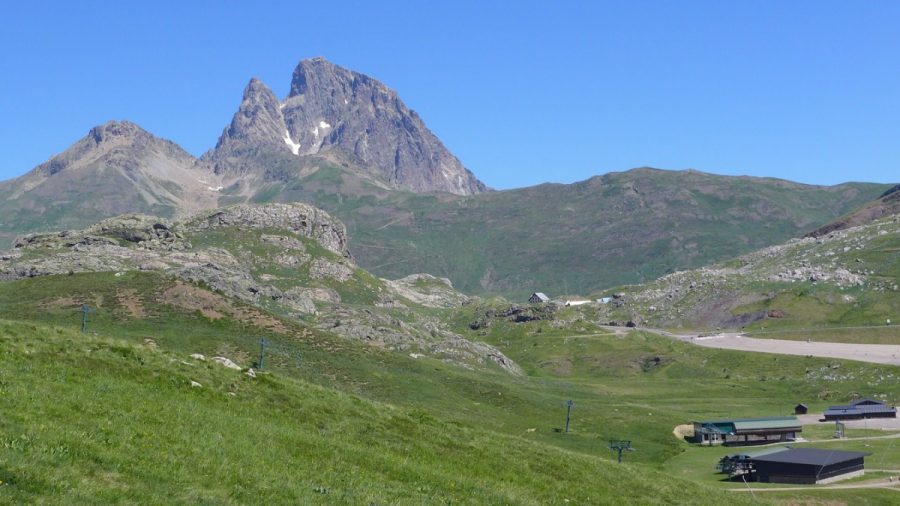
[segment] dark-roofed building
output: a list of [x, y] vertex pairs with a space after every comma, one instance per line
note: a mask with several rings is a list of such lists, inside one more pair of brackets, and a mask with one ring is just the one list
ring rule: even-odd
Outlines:
[[760, 482], [780, 483], [821, 484], [864, 475], [864, 457], [872, 453], [809, 448], [787, 448], [782, 451], [752, 456], [747, 459], [751, 478]]
[[808, 412], [808, 406], [802, 403], [801, 403], [795, 406], [795, 414], [807, 414]]
[[853, 402], [847, 405], [842, 405], [830, 406], [824, 413], [825, 420], [841, 420], [871, 418], [896, 418], [897, 412], [896, 408], [889, 406], [882, 402], [870, 399], [861, 399]]
[[795, 416], [781, 417], [754, 418], [744, 419], [729, 419], [698, 421], [693, 422], [694, 428], [694, 442], [712, 445], [721, 444], [741, 445], [760, 444], [783, 441], [792, 441], [802, 429], [800, 422]]
[[535, 292], [529, 297], [528, 301], [531, 303], [546, 303], [550, 301], [550, 298], [542, 292]]

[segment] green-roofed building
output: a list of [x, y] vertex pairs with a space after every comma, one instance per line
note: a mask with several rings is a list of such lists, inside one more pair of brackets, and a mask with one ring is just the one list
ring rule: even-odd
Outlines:
[[713, 445], [719, 444], [740, 445], [763, 444], [767, 443], [791, 441], [795, 440], [798, 433], [802, 431], [802, 427], [796, 416], [782, 416], [777, 417], [710, 420], [693, 422], [694, 428], [694, 441], [698, 443]]

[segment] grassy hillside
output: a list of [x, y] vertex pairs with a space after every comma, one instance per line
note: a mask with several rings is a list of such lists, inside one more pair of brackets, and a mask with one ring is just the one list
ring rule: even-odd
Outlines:
[[701, 328], [740, 328], [762, 337], [827, 340], [892, 344], [900, 343], [900, 244], [900, 218], [889, 217], [858, 227], [833, 232], [822, 237], [793, 240], [785, 244], [764, 249], [711, 267], [675, 273], [648, 284], [622, 288], [622, 305], [612, 312], [619, 317], [638, 317], [651, 326]]
[[808, 186], [775, 179], [718, 176], [691, 171], [677, 172], [647, 169], [608, 174], [570, 185], [551, 184], [466, 197], [443, 195], [421, 195], [383, 190], [356, 178], [348, 171], [336, 166], [326, 166], [306, 178], [288, 183], [273, 183], [258, 192], [256, 201], [310, 201], [345, 221], [352, 237], [354, 254], [361, 265], [379, 276], [394, 278], [418, 271], [450, 278], [458, 289], [468, 293], [493, 293], [524, 300], [534, 290], [551, 294], [584, 293], [619, 284], [648, 281], [674, 270], [697, 267], [800, 236], [871, 200], [887, 189], [889, 185], [852, 183], [831, 187]]
[[4, 321], [0, 323], [2, 390], [5, 408], [0, 427], [0, 502], [53, 504], [90, 503], [192, 504], [287, 503], [413, 504], [432, 503], [485, 504], [529, 504], [598, 503], [615, 496], [618, 504], [660, 504], [673, 503], [716, 504], [737, 499], [648, 469], [569, 452], [517, 438], [449, 423], [423, 412], [368, 401], [274, 373], [250, 378], [240, 372], [198, 361], [186, 362], [179, 356], [107, 336], [91, 337], [54, 327]]
[[[787, 414], [795, 402], [805, 401], [815, 410], [858, 393], [900, 398], [897, 368], [822, 359], [783, 357], [697, 348], [647, 333], [604, 334], [586, 322], [557, 323], [541, 320], [519, 324], [500, 319], [486, 330], [467, 327], [483, 307], [474, 304], [458, 310], [427, 310], [467, 337], [491, 342], [524, 367], [525, 376], [465, 368], [435, 359], [413, 357], [352, 341], [194, 287], [190, 298], [172, 296], [180, 281], [153, 273], [92, 273], [35, 278], [0, 284], [0, 318], [20, 320], [5, 325], [1, 385], [13, 415], [0, 422], [6, 445], [0, 447], [0, 478], [16, 487], [13, 501], [34, 502], [41, 497], [98, 495], [105, 502], [245, 502], [254, 495], [276, 502], [404, 502], [559, 503], [562, 498], [594, 504], [609, 496], [635, 497], [633, 489], [672, 503], [724, 499], [651, 474], [688, 448], [671, 434], [673, 426], [701, 417]], [[258, 358], [260, 335], [269, 339], [264, 376], [255, 379], [191, 360], [188, 354], [223, 355], [248, 368]], [[635, 485], [606, 468], [614, 455], [605, 447], [608, 439], [631, 439], [638, 451], [627, 455], [628, 474], [645, 485]], [[554, 432], [564, 425], [565, 399], [575, 400], [571, 434]], [[87, 335], [77, 333], [82, 302], [92, 306]], [[87, 392], [103, 394], [99, 403], [90, 401]], [[176, 456], [163, 448], [184, 448]], [[204, 385], [191, 390], [190, 380]]]

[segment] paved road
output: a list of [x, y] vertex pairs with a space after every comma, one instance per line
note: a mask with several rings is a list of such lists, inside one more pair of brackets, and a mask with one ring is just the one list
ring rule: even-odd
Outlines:
[[[900, 418], [869, 418], [871, 419], [849, 420], [842, 421], [847, 428], [868, 429], [876, 429], [892, 431], [900, 431]], [[835, 421], [820, 421], [824, 418], [822, 413], [817, 414], [797, 415], [802, 425], [826, 424], [833, 426]]]
[[641, 328], [645, 330], [663, 335], [701, 346], [713, 348], [803, 356], [811, 356], [853, 360], [873, 363], [895, 365], [900, 366], [900, 345], [862, 344], [794, 341], [790, 340], [762, 339], [746, 337], [736, 333], [724, 333], [707, 336], [702, 336], [694, 334], [675, 334], [665, 331]]
[[887, 489], [900, 492], [900, 483], [896, 479], [892, 481], [885, 478], [851, 484], [837, 485], [811, 485], [794, 487], [762, 488], [751, 487], [737, 488], [730, 488], [726, 490], [737, 492], [768, 492], [791, 491], [830, 490], [853, 489]]

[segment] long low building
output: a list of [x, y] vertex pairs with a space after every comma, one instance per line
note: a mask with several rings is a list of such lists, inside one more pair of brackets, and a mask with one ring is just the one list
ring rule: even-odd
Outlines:
[[870, 453], [808, 448], [788, 448], [783, 450], [749, 457], [748, 461], [751, 479], [761, 482], [808, 484], [823, 484], [864, 475], [864, 457], [872, 454]]
[[882, 402], [869, 399], [862, 399], [851, 403], [847, 405], [842, 405], [830, 406], [824, 413], [825, 420], [846, 420], [870, 418], [895, 418], [897, 415], [897, 409]]
[[777, 442], [793, 441], [802, 430], [802, 426], [796, 416], [732, 419], [727, 419], [700, 421], [694, 421], [694, 442], [712, 445], [722, 444], [731, 445], [740, 445], [761, 444]]

